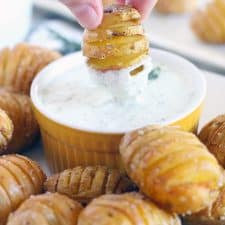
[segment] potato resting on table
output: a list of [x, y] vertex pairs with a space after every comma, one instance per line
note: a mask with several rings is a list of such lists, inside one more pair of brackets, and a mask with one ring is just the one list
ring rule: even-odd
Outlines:
[[225, 115], [220, 115], [208, 123], [201, 131], [199, 135], [200, 140], [207, 146], [209, 150], [217, 159], [221, 165], [225, 168]]
[[181, 225], [179, 218], [175, 215], [170, 214], [163, 210], [159, 208], [152, 202], [144, 198], [141, 194], [133, 193], [117, 195], [105, 195], [98, 198], [94, 200], [82, 211], [78, 220], [78, 225], [137, 225], [141, 224], [150, 225]]
[[29, 95], [30, 93], [30, 87], [33, 80], [37, 73], [46, 66], [53, 61], [60, 57], [59, 53], [55, 52], [51, 50], [23, 43], [16, 45], [13, 49], [7, 48], [0, 51], [0, 86], [13, 88], [17, 92]]
[[[10, 128], [12, 133], [12, 138], [8, 138], [7, 141], [4, 138], [0, 140], [0, 155], [3, 154], [15, 153], [18, 152], [32, 144], [37, 137], [39, 133], [39, 128], [37, 122], [35, 118], [32, 110], [32, 106], [30, 98], [26, 95], [19, 94], [14, 92], [7, 89], [0, 88], [0, 109], [4, 110], [12, 122], [13, 128]], [[9, 123], [7, 119], [3, 120], [5, 121], [1, 120], [2, 126], [7, 126]]]
[[7, 150], [7, 147], [12, 137], [13, 133], [13, 124], [11, 120], [5, 111], [4, 111], [0, 109], [0, 140], [0, 155], [3, 150], [4, 152], [6, 148]]
[[113, 5], [108, 7], [104, 11], [104, 15], [102, 23], [97, 29], [93, 30], [85, 30], [84, 36], [83, 51], [84, 55], [88, 57], [88, 64], [93, 68], [99, 70], [116, 70], [126, 68], [139, 62], [148, 54], [149, 48], [149, 42], [147, 38], [144, 34], [143, 28], [141, 24], [141, 16], [138, 11], [130, 6]]
[[66, 196], [56, 193], [52, 194], [51, 192], [46, 194], [31, 197], [24, 202], [15, 212], [10, 215], [8, 220], [7, 225], [61, 225], [77, 225], [77, 220], [80, 213], [82, 209], [82, 207], [79, 203], [74, 201], [70, 199]]
[[183, 13], [190, 12], [196, 9], [197, 7], [198, 0], [159, 0], [157, 4], [156, 3], [156, 8], [159, 12], [166, 13]]
[[41, 193], [43, 189], [43, 184], [46, 178], [45, 174], [43, 172], [37, 163], [25, 157], [18, 155], [6, 155], [0, 157], [0, 225], [5, 225], [8, 215], [12, 212], [17, 209], [17, 208], [24, 200], [28, 198], [32, 195]]
[[200, 40], [211, 43], [216, 43], [220, 44], [225, 43], [225, 0], [211, 0], [205, 8], [197, 11], [196, 12], [193, 16], [191, 25], [193, 30]]
[[190, 225], [221, 225], [225, 224], [225, 187], [224, 187], [222, 188], [221, 188], [219, 196], [213, 204], [213, 205], [208, 208], [203, 210], [196, 214], [184, 218], [185, 222], [185, 224]]
[[106, 167], [102, 166], [94, 166], [92, 167], [77, 167], [73, 169], [66, 170], [61, 173], [49, 177], [45, 183], [45, 190], [51, 192], [56, 192], [67, 195], [67, 196], [84, 204], [89, 203], [93, 199], [101, 195], [107, 194], [111, 194], [113, 193], [118, 194], [126, 192], [135, 191], [136, 187], [130, 180], [130, 179], [123, 174], [118, 170], [114, 169], [110, 169]]
[[149, 126], [145, 128], [126, 134], [121, 143], [120, 150], [127, 173], [143, 192], [161, 206], [170, 211], [180, 214], [188, 214], [197, 212], [211, 205], [216, 198], [220, 187], [223, 183], [223, 174], [219, 165], [216, 159], [198, 139], [194, 134], [183, 131], [176, 127]]

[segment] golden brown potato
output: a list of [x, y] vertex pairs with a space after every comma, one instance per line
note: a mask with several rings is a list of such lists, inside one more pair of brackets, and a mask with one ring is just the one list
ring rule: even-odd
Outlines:
[[15, 93], [0, 89], [0, 109], [4, 110], [12, 121], [14, 127], [13, 132], [12, 138], [6, 147], [0, 150], [0, 154], [4, 154], [15, 153], [20, 151], [26, 147], [33, 143], [33, 142], [37, 137], [39, 133], [39, 128], [33, 113], [30, 99], [28, 96]]
[[134, 25], [132, 26], [121, 26], [113, 28], [113, 30], [111, 31], [103, 30], [100, 29], [96, 31], [97, 30], [91, 30], [87, 31], [87, 29], [84, 33], [83, 40], [84, 38], [84, 45], [85, 43], [89, 44], [94, 42], [98, 42], [100, 38], [103, 41], [105, 41], [114, 37], [118, 36], [118, 37], [122, 36], [126, 36], [128, 37], [138, 35], [144, 35], [144, 30], [142, 25]]
[[144, 55], [146, 56], [148, 53], [148, 51], [144, 51], [140, 54], [128, 56], [116, 57], [111, 57], [103, 59], [97, 59], [93, 58], [89, 59], [88, 64], [95, 69], [98, 70], [106, 71], [110, 69], [111, 70], [118, 70], [122, 68], [126, 68], [135, 64], [141, 61], [142, 60]]
[[69, 169], [59, 174], [54, 175], [48, 178], [44, 185], [46, 191], [52, 192], [56, 192], [67, 195], [67, 196], [84, 204], [89, 203], [93, 199], [101, 195], [114, 193], [117, 194], [133, 191], [136, 189], [135, 185], [131, 182], [129, 178], [128, 178], [116, 169], [110, 169], [106, 167], [102, 166], [97, 166], [95, 167], [77, 167], [73, 169]]
[[221, 165], [225, 168], [225, 115], [222, 115], [217, 117], [206, 125], [201, 131], [199, 135], [200, 140], [206, 145], [211, 153], [214, 154], [217, 159]]
[[121, 36], [116, 37], [110, 42], [110, 46], [107, 45], [108, 41], [104, 42], [96, 43], [95, 42], [89, 43], [84, 43], [83, 48], [83, 50], [84, 54], [88, 54], [90, 58], [105, 59], [108, 57], [120, 57], [134, 55], [139, 54], [139, 53], [147, 50], [148, 48], [149, 43], [147, 38], [141, 36], [135, 35], [137, 36], [132, 36], [125, 38]]
[[126, 134], [121, 143], [120, 150], [125, 167], [128, 174], [144, 193], [155, 201], [161, 206], [172, 212], [180, 214], [187, 214], [197, 212], [211, 204], [216, 199], [219, 188], [223, 183], [223, 174], [219, 165], [216, 159], [198, 139], [194, 134], [183, 131], [176, 127], [149, 126], [145, 128]]
[[225, 186], [222, 188], [221, 188], [219, 196], [213, 204], [213, 205], [207, 208], [196, 214], [184, 218], [186, 224], [195, 225], [216, 225], [221, 225], [225, 224]]
[[116, 3], [118, 1], [114, 0], [103, 0], [102, 3], [103, 1], [103, 5], [104, 7], [109, 6]]
[[0, 154], [6, 150], [9, 143], [12, 137], [13, 131], [13, 124], [11, 120], [5, 111], [4, 111], [0, 109]]
[[55, 193], [53, 194], [51, 193], [41, 195], [32, 197], [26, 200], [15, 212], [10, 215], [8, 220], [7, 225], [61, 225], [77, 225], [78, 217], [83, 207], [78, 203], [70, 199], [66, 196]]
[[93, 68], [99, 70], [116, 70], [129, 67], [130, 66], [141, 61], [149, 52], [149, 42], [144, 33], [143, 27], [141, 25], [141, 17], [138, 11], [130, 6], [114, 5], [104, 9], [104, 15], [102, 23], [97, 29], [93, 30], [86, 30], [84, 34], [83, 54], [88, 57], [88, 64]]
[[141, 16], [139, 12], [134, 8], [128, 5], [112, 5], [104, 9], [104, 17], [102, 22], [98, 28], [96, 29], [102, 29], [121, 26], [125, 25], [122, 23], [124, 22], [132, 22], [140, 24], [141, 23], [140, 18], [141, 20]]
[[216, 43], [220, 44], [225, 43], [225, 1], [223, 0], [212, 0], [207, 6], [207, 7], [202, 10], [198, 10], [193, 16], [192, 21], [192, 28], [196, 35], [202, 40], [206, 42], [212, 43]]
[[159, 12], [164, 13], [184, 13], [194, 11], [197, 7], [198, 0], [159, 0], [157, 4], [156, 3], [156, 8]]
[[29, 95], [30, 93], [30, 87], [33, 80], [37, 73], [47, 65], [61, 56], [58, 53], [50, 50], [39, 47], [33, 46], [25, 43], [23, 44], [19, 44], [12, 49], [7, 48], [0, 51], [0, 86], [8, 87], [12, 87], [17, 92]]
[[6, 155], [0, 157], [0, 225], [4, 225], [8, 216], [12, 211], [16, 210], [19, 205], [26, 199], [30, 196], [34, 194], [38, 194], [42, 192], [43, 188], [43, 184], [46, 178], [45, 174], [43, 172], [37, 163], [25, 157], [18, 155]]
[[115, 195], [106, 195], [98, 198], [94, 200], [82, 211], [78, 220], [78, 225], [135, 225], [139, 224], [152, 225], [160, 225], [164, 224], [171, 225], [181, 225], [180, 221], [178, 217], [170, 214], [163, 210], [159, 208], [153, 203], [145, 198], [141, 195], [136, 193], [129, 193], [131, 194]]

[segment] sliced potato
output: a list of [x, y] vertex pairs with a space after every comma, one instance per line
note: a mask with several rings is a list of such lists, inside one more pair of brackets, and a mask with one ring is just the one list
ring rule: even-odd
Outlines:
[[140, 25], [137, 25], [133, 26], [121, 26], [104, 30], [102, 29], [98, 29], [94, 31], [85, 31], [84, 36], [84, 42], [91, 42], [102, 41], [116, 37], [121, 36], [128, 37], [126, 36], [140, 35], [144, 35], [144, 30], [142, 26]]
[[83, 50], [84, 55], [90, 58], [104, 59], [111, 56], [115, 57], [119, 57], [128, 55], [132, 55], [140, 53], [148, 50], [149, 43], [146, 37], [144, 36], [137, 35], [135, 36], [125, 38], [121, 37], [116, 37], [109, 41], [105, 41], [104, 43], [100, 42], [94, 43], [84, 43]]
[[141, 17], [139, 12], [137, 10], [130, 6], [126, 5], [114, 5], [107, 7], [104, 11], [104, 17], [102, 23], [99, 27], [99, 28], [103, 28], [108, 27], [112, 25], [119, 24], [122, 22], [133, 21], [140, 21]]
[[105, 59], [99, 59], [91, 58], [88, 60], [88, 64], [93, 68], [97, 70], [103, 70], [101, 71], [110, 70], [116, 70], [129, 67], [137, 63], [143, 59], [148, 53], [148, 51], [145, 51], [141, 53], [141, 54], [129, 56], [113, 57], [109, 57]]

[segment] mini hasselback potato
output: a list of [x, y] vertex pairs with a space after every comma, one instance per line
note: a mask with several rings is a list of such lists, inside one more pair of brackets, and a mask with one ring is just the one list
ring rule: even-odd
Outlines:
[[128, 5], [124, 6], [120, 5], [112, 5], [105, 8], [104, 13], [103, 20], [100, 26], [93, 30], [86, 30], [84, 34], [83, 54], [88, 57], [88, 64], [93, 68], [99, 70], [116, 70], [126, 68], [139, 62], [148, 54], [149, 48], [149, 42], [147, 38], [144, 34], [144, 30], [141, 24], [141, 16], [139, 12], [135, 9]]
[[221, 188], [219, 196], [213, 204], [213, 205], [207, 208], [196, 214], [184, 218], [185, 222], [185, 224], [196, 225], [208, 225], [206, 224], [213, 225], [221, 225], [225, 224], [225, 186], [222, 188]]
[[219, 165], [216, 159], [198, 139], [194, 134], [183, 131], [176, 127], [149, 126], [145, 128], [126, 134], [121, 143], [120, 150], [127, 173], [143, 192], [161, 206], [170, 211], [180, 214], [188, 214], [196, 212], [211, 205], [217, 196], [219, 187], [223, 184], [223, 174]]
[[190, 12], [196, 9], [197, 7], [198, 0], [159, 0], [157, 4], [156, 3], [156, 8], [159, 12], [166, 13], [183, 13]]
[[207, 124], [201, 131], [199, 135], [200, 140], [206, 145], [211, 153], [214, 154], [217, 159], [222, 166], [225, 167], [225, 115], [220, 115]]
[[43, 189], [43, 184], [46, 178], [45, 174], [43, 172], [37, 163], [23, 156], [17, 155], [6, 155], [0, 157], [0, 225], [4, 225], [8, 216], [12, 211], [16, 210], [19, 205], [26, 199], [32, 195], [41, 193]]
[[30, 224], [35, 225], [77, 225], [77, 220], [80, 213], [82, 209], [82, 207], [79, 203], [74, 201], [70, 199], [66, 196], [56, 193], [48, 193], [43, 195], [33, 196], [28, 199], [23, 203], [21, 205], [15, 212], [10, 215], [8, 220], [7, 225], [26, 225]]
[[16, 45], [13, 49], [7, 48], [0, 51], [0, 86], [7, 87], [11, 87], [17, 92], [29, 95], [30, 93], [30, 87], [33, 80], [37, 73], [47, 65], [61, 56], [58, 53], [50, 50], [35, 46], [30, 45], [28, 44], [23, 43]]
[[144, 198], [141, 194], [135, 193], [128, 193], [130, 194], [114, 195], [105, 195], [98, 198], [94, 200], [82, 211], [78, 220], [78, 225], [137, 225], [141, 224], [150, 225], [181, 225], [179, 218], [177, 216], [170, 214], [163, 210], [159, 208], [152, 202]]
[[18, 153], [19, 151], [33, 143], [33, 142], [37, 137], [39, 133], [39, 128], [36, 120], [33, 113], [32, 108], [31, 101], [29, 97], [25, 95], [14, 93], [11, 91], [3, 89], [0, 89], [0, 108], [6, 112], [8, 116], [11, 120], [13, 125], [13, 130], [12, 139], [8, 143], [8, 145], [4, 148], [0, 149], [0, 154]]
[[13, 124], [11, 120], [5, 111], [4, 111], [0, 109], [0, 156], [2, 152], [5, 151], [12, 137], [13, 131]]
[[194, 14], [191, 22], [192, 28], [194, 32], [198, 37], [200, 39], [203, 41], [211, 43], [216, 43], [220, 44], [225, 43], [225, 0], [213, 0], [208, 3], [208, 5], [203, 9], [199, 10]]
[[49, 177], [45, 183], [45, 190], [51, 192], [57, 192], [68, 196], [73, 199], [85, 204], [89, 202], [93, 199], [101, 195], [114, 193], [117, 194], [128, 192], [136, 190], [135, 185], [123, 174], [118, 170], [114, 169], [110, 169], [106, 167], [102, 166], [96, 166], [94, 167], [78, 167], [71, 169], [66, 170], [61, 173]]

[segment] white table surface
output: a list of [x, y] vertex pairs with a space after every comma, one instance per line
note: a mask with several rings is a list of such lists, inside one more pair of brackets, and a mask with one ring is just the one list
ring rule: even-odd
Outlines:
[[[200, 123], [200, 128], [207, 122], [217, 116], [217, 115], [225, 113], [225, 76], [220, 75], [211, 73], [210, 72], [202, 71], [205, 75], [207, 81], [208, 87], [206, 99], [204, 108]], [[31, 149], [24, 153], [24, 154], [33, 159], [39, 162], [48, 175], [49, 171], [46, 163], [44, 157], [43, 149], [41, 143], [39, 143]]]

